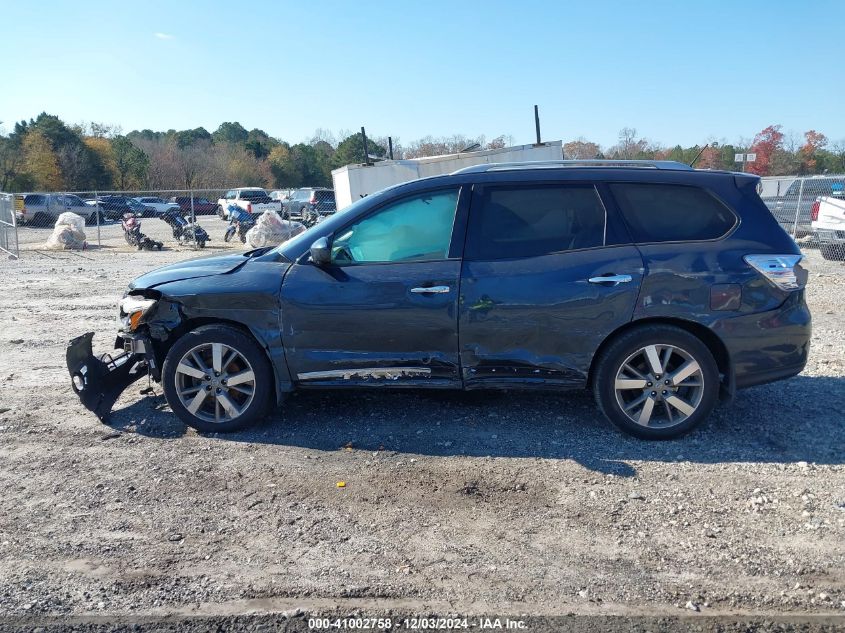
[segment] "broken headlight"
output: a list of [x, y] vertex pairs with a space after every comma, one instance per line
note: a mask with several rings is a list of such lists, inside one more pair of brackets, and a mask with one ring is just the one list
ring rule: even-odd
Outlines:
[[121, 319], [121, 325], [124, 330], [133, 331], [137, 328], [143, 316], [156, 304], [156, 300], [130, 295], [123, 298], [119, 303]]

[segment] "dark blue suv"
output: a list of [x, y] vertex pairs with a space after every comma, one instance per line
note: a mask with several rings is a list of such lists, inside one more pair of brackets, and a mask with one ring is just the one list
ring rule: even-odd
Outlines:
[[811, 318], [804, 299], [805, 272], [797, 245], [779, 226], [756, 192], [758, 177], [746, 174], [694, 170], [679, 163], [659, 162], [566, 162], [481, 165], [448, 175], [401, 184], [363, 199], [279, 247], [177, 263], [134, 279], [121, 304], [122, 327], [116, 345], [124, 353], [95, 359], [89, 332], [69, 345], [67, 359], [74, 387], [85, 405], [105, 420], [120, 391], [146, 373], [161, 383], [173, 411], [186, 423], [202, 431], [234, 431], [254, 421], [293, 390], [322, 388], [591, 389], [603, 414], [621, 429], [643, 438], [669, 438], [685, 433], [707, 418], [720, 396], [730, 396], [738, 389], [799, 374], [807, 361]]

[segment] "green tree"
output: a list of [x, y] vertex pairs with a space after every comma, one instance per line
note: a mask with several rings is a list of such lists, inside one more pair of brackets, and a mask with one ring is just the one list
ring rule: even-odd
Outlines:
[[114, 164], [114, 178], [115, 186], [121, 190], [141, 188], [146, 179], [147, 172], [149, 167], [149, 158], [143, 151], [133, 144], [131, 140], [125, 136], [117, 136], [111, 140], [111, 147]]
[[[363, 137], [360, 132], [346, 138], [339, 143], [337, 149], [334, 154], [333, 161], [335, 168], [350, 164], [360, 164], [368, 161], [364, 156]], [[368, 148], [368, 154], [376, 156], [384, 156], [388, 153], [385, 148], [368, 137], [367, 142]]]
[[243, 144], [247, 141], [249, 134], [245, 128], [238, 122], [223, 122], [212, 135], [212, 140], [216, 143]]

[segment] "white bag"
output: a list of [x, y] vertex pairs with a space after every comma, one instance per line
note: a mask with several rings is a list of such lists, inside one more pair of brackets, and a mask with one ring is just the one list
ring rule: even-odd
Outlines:
[[85, 220], [80, 216], [71, 212], [64, 212], [59, 215], [54, 226], [53, 232], [45, 244], [45, 248], [57, 250], [84, 250], [87, 246], [86, 237], [84, 232]]
[[303, 232], [306, 228], [301, 223], [284, 220], [274, 211], [267, 211], [259, 216], [255, 226], [246, 233], [246, 242], [253, 248], [261, 248], [267, 246], [275, 246]]

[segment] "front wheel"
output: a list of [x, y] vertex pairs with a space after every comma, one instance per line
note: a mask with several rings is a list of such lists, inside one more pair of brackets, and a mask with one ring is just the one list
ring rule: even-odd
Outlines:
[[683, 329], [669, 325], [645, 325], [630, 330], [612, 341], [599, 358], [593, 374], [593, 390], [596, 401], [603, 414], [620, 429], [641, 439], [671, 439], [687, 433], [707, 418], [716, 404], [719, 388], [719, 371], [712, 354], [700, 339]]
[[219, 204], [217, 207], [217, 213], [220, 219], [225, 219], [225, 215], [223, 207]]
[[249, 335], [235, 328], [222, 325], [207, 325], [185, 334], [169, 350], [163, 366], [162, 379], [165, 396], [173, 411], [183, 422], [202, 432], [230, 432], [246, 428], [265, 414], [274, 392], [273, 373], [265, 353]]

